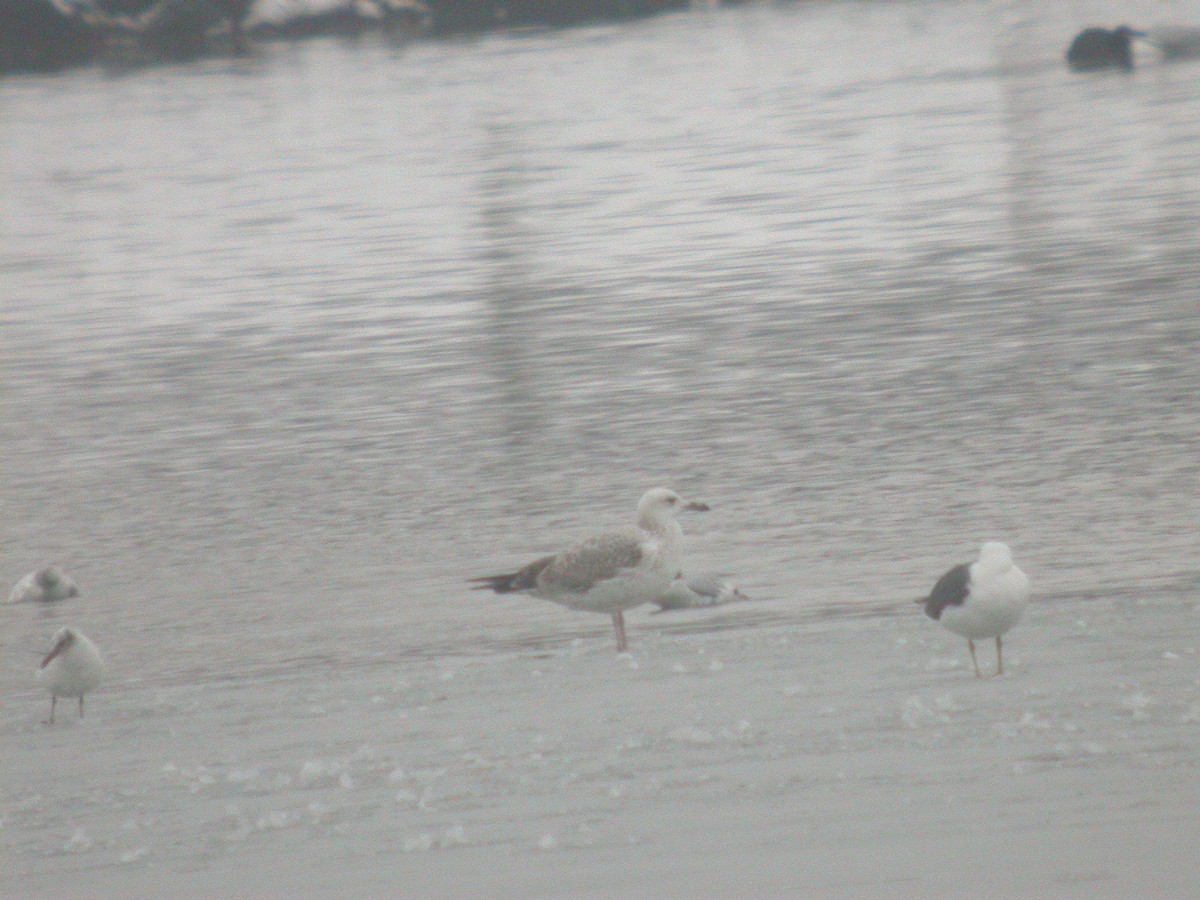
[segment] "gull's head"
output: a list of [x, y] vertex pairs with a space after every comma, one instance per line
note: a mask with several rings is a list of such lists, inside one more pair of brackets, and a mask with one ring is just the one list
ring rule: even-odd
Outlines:
[[664, 488], [655, 488], [645, 493], [638, 504], [639, 520], [655, 522], [671, 519], [680, 511], [709, 511], [708, 505], [700, 502], [688, 501], [670, 489]]
[[41, 663], [40, 668], [45, 668], [50, 662], [70, 648], [75, 642], [77, 638], [77, 632], [72, 627], [65, 627], [58, 630], [53, 637], [53, 643], [49, 652]]
[[1012, 564], [1012, 556], [1010, 548], [1004, 543], [996, 541], [989, 541], [982, 545], [978, 564], [987, 569], [997, 569]]
[[35, 572], [34, 580], [38, 587], [48, 594], [44, 599], [53, 600], [78, 596], [79, 592], [72, 579], [67, 576], [57, 566], [49, 566]]

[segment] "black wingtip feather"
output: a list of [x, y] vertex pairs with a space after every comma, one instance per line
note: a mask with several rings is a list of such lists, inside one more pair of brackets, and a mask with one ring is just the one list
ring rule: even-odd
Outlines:
[[538, 575], [553, 561], [554, 556], [547, 556], [537, 560], [514, 573], [476, 578], [469, 580], [477, 585], [475, 589], [485, 590], [490, 589], [497, 593], [507, 593], [531, 590], [537, 586]]
[[513, 585], [520, 573], [512, 573], [503, 575], [488, 576], [470, 579], [469, 583], [474, 585], [473, 590], [491, 590], [497, 593], [510, 593], [519, 589]]

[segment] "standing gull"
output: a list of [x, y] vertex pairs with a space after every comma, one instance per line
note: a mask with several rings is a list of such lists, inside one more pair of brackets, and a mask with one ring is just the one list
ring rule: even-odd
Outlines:
[[54, 724], [55, 708], [58, 696], [77, 697], [80, 718], [84, 716], [84, 695], [99, 685], [104, 676], [104, 664], [96, 647], [83, 633], [72, 627], [64, 627], [55, 632], [52, 648], [42, 662], [37, 675], [50, 688], [52, 700], [49, 724]]
[[645, 493], [638, 504], [636, 525], [628, 529], [598, 534], [560, 553], [540, 558], [514, 573], [472, 579], [479, 589], [491, 589], [498, 593], [523, 591], [577, 610], [611, 614], [619, 653], [627, 650], [623, 611], [658, 599], [679, 573], [682, 551], [682, 532], [674, 516], [681, 510], [708, 511], [707, 504], [686, 501], [668, 488], [655, 488]]
[[738, 589], [737, 585], [721, 574], [705, 572], [696, 575], [676, 577], [662, 594], [654, 600], [660, 612], [716, 606], [750, 599]]
[[55, 566], [48, 566], [26, 574], [15, 586], [9, 596], [9, 603], [15, 603], [31, 601], [38, 602], [51, 602], [77, 596], [79, 592], [74, 580]]
[[1010, 548], [1002, 542], [986, 542], [982, 547], [978, 561], [953, 567], [938, 580], [928, 598], [916, 602], [924, 604], [926, 614], [954, 633], [967, 638], [976, 676], [980, 677], [974, 640], [995, 637], [997, 654], [997, 674], [1003, 673], [1001, 636], [1017, 623], [1028, 601], [1030, 590], [1027, 575], [1013, 563]]

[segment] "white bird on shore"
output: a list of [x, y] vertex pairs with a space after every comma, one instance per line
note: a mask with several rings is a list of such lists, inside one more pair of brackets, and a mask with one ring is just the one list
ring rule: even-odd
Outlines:
[[522, 591], [560, 604], [572, 609], [610, 614], [615, 632], [618, 653], [627, 649], [623, 610], [656, 601], [679, 572], [682, 553], [682, 533], [675, 517], [680, 510], [707, 511], [707, 504], [686, 501], [668, 488], [655, 488], [645, 493], [638, 503], [636, 525], [625, 530], [599, 534], [557, 554], [540, 558], [514, 573], [472, 579], [479, 589], [491, 589], [498, 593]]
[[957, 635], [967, 638], [976, 676], [980, 677], [974, 641], [994, 637], [997, 651], [997, 674], [1003, 673], [1001, 636], [1017, 623], [1028, 602], [1030, 591], [1028, 577], [1013, 561], [1009, 546], [1000, 542], [986, 542], [982, 547], [978, 561], [953, 567], [938, 580], [929, 596], [916, 602], [923, 603], [926, 614]]
[[659, 607], [659, 612], [674, 610], [709, 607], [751, 599], [740, 592], [736, 584], [721, 574], [704, 572], [691, 576], [681, 575], [675, 578], [664, 592], [654, 601]]
[[74, 580], [55, 566], [48, 566], [28, 573], [15, 585], [9, 596], [9, 603], [30, 602], [51, 602], [77, 596], [79, 592]]
[[100, 684], [103, 679], [105, 669], [103, 661], [96, 647], [83, 633], [72, 627], [63, 627], [55, 633], [52, 647], [42, 662], [37, 675], [51, 691], [52, 701], [49, 724], [54, 724], [55, 708], [58, 696], [77, 697], [80, 718], [84, 716], [84, 695]]

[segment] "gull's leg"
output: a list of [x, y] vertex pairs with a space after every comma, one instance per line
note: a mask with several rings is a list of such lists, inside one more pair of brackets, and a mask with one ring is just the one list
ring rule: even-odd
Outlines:
[[997, 635], [995, 639], [996, 643], [997, 657], [997, 675], [1003, 675], [1002, 646], [1001, 636]]
[[84, 698], [82, 693], [79, 698], [78, 708], [79, 712], [79, 717], [82, 719], [84, 716]]
[[981, 675], [977, 661], [976, 650], [973, 640], [968, 637], [968, 643], [974, 667], [976, 677], [979, 678]]
[[623, 612], [619, 609], [612, 611], [612, 620], [616, 637], [618, 653], [626, 652], [627, 645]]
[[55, 709], [57, 696], [52, 693], [52, 701], [51, 710], [48, 722], [48, 724], [54, 724]]

